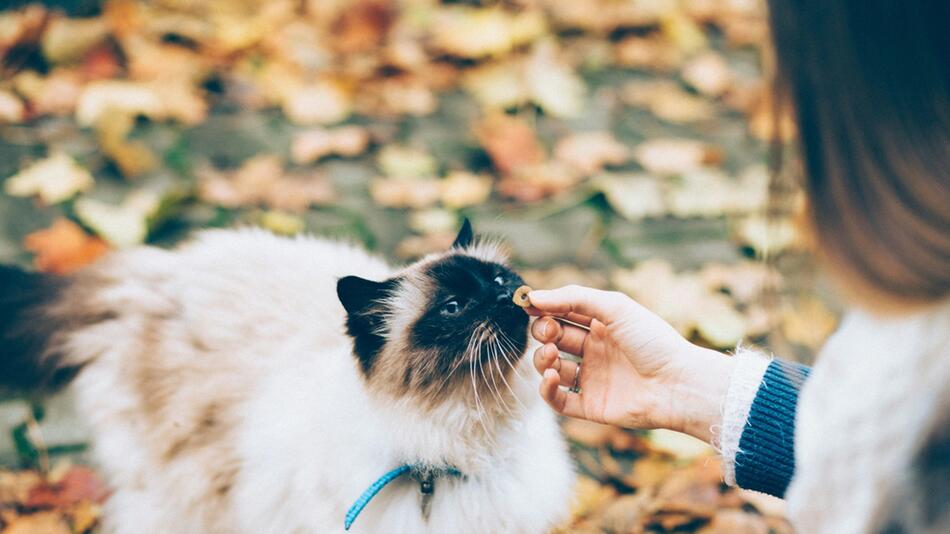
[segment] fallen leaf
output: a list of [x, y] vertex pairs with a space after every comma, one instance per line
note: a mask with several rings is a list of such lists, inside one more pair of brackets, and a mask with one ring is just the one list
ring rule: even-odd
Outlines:
[[397, 145], [386, 145], [381, 149], [376, 162], [384, 174], [391, 177], [407, 178], [414, 177], [434, 177], [438, 166], [435, 160], [429, 152], [420, 148]]
[[588, 176], [600, 171], [607, 165], [620, 165], [629, 159], [629, 152], [626, 146], [620, 142], [609, 132], [601, 131], [573, 133], [557, 142], [554, 149], [554, 158], [574, 168], [579, 174]]
[[676, 11], [671, 11], [664, 14], [660, 22], [661, 33], [679, 50], [686, 55], [692, 54], [709, 47], [705, 32], [691, 19], [684, 14]]
[[684, 172], [678, 181], [671, 185], [667, 197], [670, 214], [679, 217], [716, 217], [724, 214], [757, 213], [765, 209], [768, 199], [768, 175], [764, 172], [745, 172], [737, 179], [731, 178], [721, 171], [713, 168], [696, 168]]
[[277, 234], [290, 236], [295, 235], [301, 232], [305, 229], [305, 222], [299, 217], [293, 214], [274, 210], [269, 210], [262, 213], [259, 218], [259, 224], [263, 227]]
[[116, 166], [124, 177], [134, 177], [139, 176], [155, 168], [158, 164], [157, 158], [147, 145], [140, 141], [131, 141], [127, 138], [134, 128], [134, 116], [114, 109], [110, 109], [98, 117], [96, 128], [100, 147], [102, 151]]
[[667, 478], [674, 468], [674, 463], [670, 460], [669, 456], [654, 454], [637, 459], [634, 463], [631, 470], [623, 475], [623, 482], [631, 487], [648, 494], [652, 494], [659, 485]]
[[714, 291], [726, 291], [732, 298], [741, 303], [750, 303], [757, 299], [767, 288], [780, 289], [782, 284], [782, 277], [776, 270], [765, 263], [760, 261], [742, 261], [734, 264], [711, 263], [704, 265], [700, 271], [700, 276], [707, 287]]
[[463, 86], [483, 107], [490, 111], [496, 111], [519, 106], [528, 101], [529, 95], [528, 89], [525, 85], [523, 72], [524, 68], [522, 61], [515, 61], [510, 60], [484, 64], [469, 71], [464, 75]]
[[710, 524], [697, 531], [698, 534], [768, 534], [770, 531], [769, 527], [764, 518], [758, 515], [738, 510], [720, 510], [714, 516]]
[[81, 534], [91, 530], [98, 522], [102, 514], [102, 509], [100, 505], [89, 501], [83, 501], [74, 508], [71, 513], [73, 532]]
[[570, 440], [585, 446], [593, 448], [599, 448], [607, 445], [611, 436], [617, 429], [609, 425], [601, 424], [579, 419], [566, 419], [561, 426], [562, 430], [566, 437]]
[[0, 508], [4, 505], [23, 505], [28, 499], [30, 490], [35, 486], [39, 484], [42, 480], [38, 473], [31, 471], [14, 471], [0, 470]]
[[406, 75], [397, 77], [393, 77], [380, 81], [368, 90], [360, 95], [362, 98], [359, 111], [365, 114], [380, 116], [425, 116], [434, 113], [438, 107], [438, 100], [431, 87], [423, 80], [413, 76]]
[[342, 12], [332, 25], [333, 46], [340, 54], [351, 54], [363, 52], [370, 52], [381, 44], [395, 18], [395, 14], [391, 3], [385, 0], [358, 1]]
[[325, 80], [302, 86], [289, 90], [283, 100], [282, 106], [285, 115], [293, 122], [304, 125], [323, 124], [331, 124], [341, 122], [349, 116], [352, 110], [352, 101], [350, 93], [345, 90], [341, 84], [330, 80]]
[[73, 206], [79, 220], [116, 248], [125, 248], [140, 244], [145, 241], [149, 231], [148, 222], [156, 213], [162, 201], [159, 195], [150, 191], [138, 190], [129, 195], [121, 204], [116, 205], [89, 198], [80, 198]]
[[198, 196], [207, 202], [226, 207], [233, 207], [263, 205], [277, 210], [302, 211], [313, 205], [325, 204], [335, 199], [335, 192], [331, 182], [325, 176], [311, 173], [290, 174], [285, 172], [281, 160], [275, 155], [261, 154], [247, 160], [237, 169], [227, 172], [221, 171], [206, 165], [199, 166], [196, 171], [199, 182]]
[[106, 39], [109, 29], [105, 20], [101, 17], [81, 18], [69, 18], [60, 15], [52, 17], [44, 31], [41, 44], [43, 53], [47, 59], [54, 63], [60, 63], [79, 60], [89, 50]]
[[56, 152], [44, 159], [32, 164], [6, 180], [4, 189], [7, 194], [18, 197], [25, 197], [36, 196], [44, 203], [48, 205], [56, 204], [73, 197], [80, 192], [88, 190], [93, 186], [94, 182], [92, 175], [72, 158], [64, 153]]
[[606, 277], [600, 272], [581, 268], [575, 265], [563, 264], [546, 269], [539, 270], [535, 269], [526, 269], [521, 271], [522, 276], [529, 285], [536, 288], [556, 288], [571, 284], [577, 284], [600, 289], [606, 288], [608, 283]]
[[26, 503], [27, 508], [67, 508], [83, 502], [103, 503], [108, 496], [110, 492], [95, 471], [88, 467], [80, 466], [72, 466], [62, 478], [54, 483], [43, 483], [33, 488]]
[[410, 236], [401, 241], [397, 246], [395, 252], [396, 256], [406, 260], [419, 258], [429, 254], [444, 251], [451, 246], [455, 238], [455, 232], [436, 234], [428, 234], [421, 236]]
[[0, 533], [1, 534], [73, 534], [69, 525], [59, 512], [53, 511], [49, 512], [41, 512], [28, 515], [16, 516]]
[[423, 208], [435, 205], [439, 200], [442, 194], [442, 184], [440, 180], [433, 178], [378, 177], [373, 179], [369, 185], [369, 191], [375, 203], [381, 206], [399, 208]]
[[679, 66], [683, 60], [683, 53], [669, 41], [656, 36], [643, 37], [634, 35], [626, 37], [617, 44], [615, 50], [615, 60], [619, 65], [624, 67], [662, 71], [670, 71]]
[[19, 98], [9, 91], [0, 90], [0, 123], [4, 122], [9, 123], [15, 123], [22, 122], [26, 116], [26, 112], [24, 104]]
[[708, 444], [698, 439], [683, 433], [662, 429], [656, 429], [649, 432], [649, 440], [654, 449], [665, 453], [679, 459], [689, 460], [700, 457], [709, 456], [715, 452]]
[[553, 42], [546, 41], [536, 45], [526, 63], [526, 72], [525, 76], [528, 92], [534, 102], [547, 113], [556, 117], [566, 118], [577, 117], [583, 111], [586, 87], [582, 79], [563, 61], [557, 56], [557, 49]]
[[65, 219], [57, 219], [49, 228], [36, 231], [25, 236], [23, 243], [25, 249], [35, 254], [34, 265], [39, 271], [57, 274], [69, 274], [93, 262], [110, 250], [108, 246], [103, 240], [87, 235], [78, 225]]
[[819, 349], [824, 342], [836, 329], [838, 322], [837, 316], [829, 310], [827, 306], [817, 297], [799, 298], [793, 306], [789, 306], [783, 314], [782, 331], [785, 337], [790, 341], [815, 350]]
[[539, 165], [545, 161], [546, 156], [533, 128], [523, 119], [502, 114], [493, 114], [478, 122], [475, 127], [475, 133], [481, 145], [488, 154], [496, 168], [503, 174], [509, 174], [519, 168]]
[[409, 228], [416, 232], [424, 235], [433, 234], [443, 234], [450, 233], [458, 227], [458, 219], [455, 213], [447, 210], [437, 209], [430, 209], [418, 210], [411, 213], [409, 217], [408, 224]]
[[17, 92], [25, 97], [29, 102], [33, 112], [37, 115], [69, 115], [74, 113], [84, 82], [81, 74], [74, 69], [56, 68], [46, 76], [42, 77], [33, 71], [25, 71], [16, 75], [13, 80]]
[[92, 126], [108, 111], [112, 110], [135, 116], [141, 115], [157, 121], [168, 119], [178, 120], [185, 124], [195, 124], [204, 120], [207, 112], [207, 105], [198, 95], [196, 90], [182, 81], [138, 82], [119, 80], [103, 80], [90, 83], [83, 88], [76, 105], [76, 120], [82, 126]]
[[698, 272], [675, 273], [669, 263], [662, 260], [647, 260], [628, 270], [620, 269], [613, 271], [611, 278], [613, 285], [665, 319], [685, 336], [690, 337], [694, 332], [700, 334], [707, 343], [718, 348], [732, 348], [747, 335], [750, 323], [737, 308], [737, 304], [727, 296], [706, 286]]
[[524, 10], [519, 13], [513, 13], [499, 8], [475, 8], [454, 6], [438, 10], [429, 28], [432, 34], [432, 46], [451, 55], [467, 58], [478, 58], [501, 55], [517, 47], [530, 42], [544, 34], [546, 30], [544, 18], [539, 10]]
[[702, 94], [713, 97], [718, 97], [730, 89], [733, 81], [733, 75], [726, 61], [721, 54], [711, 51], [707, 51], [691, 59], [684, 65], [681, 75], [685, 82]]
[[777, 497], [754, 491], [740, 489], [739, 492], [742, 499], [753, 506], [759, 513], [765, 516], [780, 517], [784, 517], [786, 512], [786, 501]]
[[709, 519], [717, 512], [720, 500], [721, 468], [720, 463], [709, 458], [699, 458], [687, 466], [674, 470], [661, 486], [657, 494], [660, 511], [667, 514], [682, 514], [686, 517], [678, 518], [671, 517], [661, 522], [665, 528], [672, 529], [674, 525], [689, 523], [696, 519]]
[[578, 184], [582, 177], [567, 165], [556, 161], [551, 161], [542, 164], [518, 167], [515, 172], [498, 182], [497, 189], [502, 196], [515, 199], [525, 203], [534, 202], [563, 192]]
[[658, 117], [669, 122], [679, 124], [711, 120], [715, 115], [715, 108], [711, 102], [705, 98], [693, 95], [681, 89], [679, 85], [671, 80], [641, 80], [625, 84], [621, 91], [621, 96], [624, 102], [630, 105], [645, 108]]
[[357, 126], [345, 126], [333, 129], [314, 128], [299, 132], [294, 135], [291, 145], [291, 158], [294, 163], [301, 165], [314, 162], [326, 156], [335, 155], [351, 157], [361, 154], [368, 148], [370, 140], [369, 132], [365, 128]]
[[771, 218], [761, 215], [753, 215], [744, 218], [736, 224], [735, 233], [737, 240], [744, 246], [748, 246], [756, 253], [757, 257], [765, 258], [779, 254], [789, 249], [799, 247], [801, 240], [797, 228], [789, 218]]
[[631, 495], [622, 495], [607, 506], [602, 513], [602, 532], [633, 533], [642, 531], [642, 525], [654, 508], [653, 495], [649, 492], [644, 491]]
[[616, 498], [616, 491], [608, 486], [602, 485], [595, 480], [585, 476], [579, 476], [575, 485], [574, 500], [571, 506], [571, 516], [577, 518], [581, 518], [598, 512], [611, 503]]
[[633, 154], [636, 161], [649, 172], [663, 175], [680, 174], [700, 169], [705, 165], [717, 163], [722, 159], [721, 152], [715, 148], [700, 141], [672, 138], [658, 138], [649, 140], [635, 147]]
[[488, 200], [492, 190], [492, 180], [489, 176], [478, 175], [464, 171], [452, 171], [441, 181], [441, 201], [444, 206], [451, 209], [459, 209], [465, 207], [479, 205]]
[[594, 187], [604, 193], [605, 197], [610, 205], [618, 214], [631, 221], [636, 221], [650, 217], [659, 217], [665, 214], [667, 210], [663, 189], [659, 181], [653, 177], [643, 174], [618, 174], [609, 173], [596, 176], [592, 182]]

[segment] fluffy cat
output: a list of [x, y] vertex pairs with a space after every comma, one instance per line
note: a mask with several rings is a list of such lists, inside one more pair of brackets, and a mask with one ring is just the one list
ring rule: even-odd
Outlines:
[[413, 465], [411, 475], [399, 476], [366, 505], [349, 532], [420, 533], [535, 533], [548, 531], [566, 516], [574, 474], [554, 417], [536, 394], [537, 382], [526, 357], [528, 317], [511, 302], [511, 293], [521, 282], [495, 246], [474, 240], [467, 221], [452, 248], [399, 270], [351, 245], [311, 237], [281, 238], [259, 230], [207, 231], [174, 251], [142, 247], [118, 253], [72, 277], [57, 278], [0, 267], [0, 381], [24, 387], [71, 382], [82, 415], [92, 424], [94, 456], [114, 491], [104, 507], [104, 530], [108, 533], [342, 533], [347, 510], [369, 485], [399, 465]]

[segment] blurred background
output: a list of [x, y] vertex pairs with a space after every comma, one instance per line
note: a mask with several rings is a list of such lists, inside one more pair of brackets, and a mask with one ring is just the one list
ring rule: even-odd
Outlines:
[[[776, 169], [774, 149], [793, 144], [794, 129], [769, 98], [770, 55], [764, 3], [757, 0], [531, 0], [487, 1], [385, 0], [85, 0], [32, 3], [16, 0], [0, 13], [0, 261], [66, 275], [112, 250], [143, 244], [171, 246], [200, 228], [257, 225], [285, 235], [305, 233], [353, 240], [399, 263], [448, 247], [463, 217], [471, 219], [477, 232], [503, 238], [527, 281], [535, 288], [575, 283], [624, 291], [667, 319], [692, 340], [723, 351], [754, 343], [787, 358], [808, 362], [837, 322], [837, 310], [794, 222], [801, 202], [794, 186], [795, 158]], [[626, 432], [569, 421], [564, 426], [584, 476], [569, 532], [683, 531], [748, 532], [784, 531], [779, 504], [718, 486], [718, 468], [708, 449], [674, 435]], [[0, 394], [0, 467], [0, 526], [0, 532], [52, 531], [28, 524], [42, 520], [77, 533], [96, 528], [95, 474], [81, 467], [87, 435], [67, 396], [45, 399]], [[32, 500], [38, 488], [61, 499]], [[69, 483], [87, 489], [68, 499]]]

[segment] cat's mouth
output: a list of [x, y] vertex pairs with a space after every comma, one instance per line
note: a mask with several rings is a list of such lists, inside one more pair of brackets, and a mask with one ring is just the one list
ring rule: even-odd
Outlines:
[[458, 374], [464, 377], [460, 385], [468, 390], [477, 412], [483, 415], [489, 412], [510, 412], [519, 402], [515, 387], [524, 374], [518, 368], [527, 347], [527, 337], [528, 317], [523, 310], [512, 303], [510, 308], [499, 307], [473, 328], [466, 352], [459, 360]]

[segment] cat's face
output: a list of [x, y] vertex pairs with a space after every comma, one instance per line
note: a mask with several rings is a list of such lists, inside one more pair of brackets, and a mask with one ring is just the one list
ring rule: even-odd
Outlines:
[[526, 349], [528, 315], [511, 301], [513, 293], [524, 281], [505, 264], [506, 260], [495, 247], [473, 243], [472, 229], [466, 220], [452, 248], [445, 253], [425, 258], [390, 280], [371, 281], [355, 277], [341, 278], [337, 288], [339, 297], [347, 312], [347, 331], [354, 341], [354, 354], [367, 381], [374, 389], [381, 389], [400, 395], [410, 394], [432, 402], [488, 390], [498, 394]]

